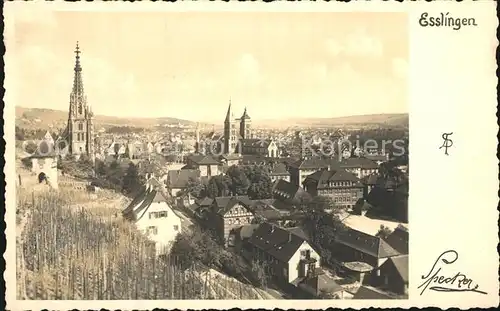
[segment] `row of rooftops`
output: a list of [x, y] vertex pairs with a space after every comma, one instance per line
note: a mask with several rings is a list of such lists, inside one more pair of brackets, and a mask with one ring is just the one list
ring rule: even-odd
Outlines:
[[[354, 229], [350, 228], [338, 232], [336, 240], [341, 243], [359, 251], [377, 258], [385, 258], [408, 253], [408, 230], [400, 224], [386, 240], [375, 236], [370, 235]], [[272, 210], [274, 200], [251, 200], [246, 196], [233, 196], [229, 197], [205, 198], [197, 201], [196, 204], [201, 208], [209, 208], [214, 212], [223, 215], [237, 204], [240, 204], [253, 213], [258, 214], [260, 210]], [[277, 250], [271, 250], [271, 245], [279, 245], [283, 244], [283, 233], [280, 228], [273, 225], [267, 224], [273, 228], [263, 226], [262, 228], [267, 228], [268, 232], [261, 228], [261, 235], [257, 235], [259, 241], [265, 238], [263, 236], [269, 236], [269, 241], [262, 243], [272, 252], [277, 252]], [[271, 218], [275, 217], [278, 218], [286, 218], [287, 216], [274, 209], [275, 213], [270, 213]], [[303, 233], [302, 240], [308, 240]], [[264, 207], [260, 209], [258, 204], [262, 204]], [[293, 237], [293, 241], [289, 241], [290, 244], [297, 238]], [[256, 240], [256, 245], [261, 245]]]
[[[266, 222], [261, 224], [253, 224], [244, 226], [236, 232], [240, 235], [240, 239], [245, 240], [252, 245], [282, 262], [288, 262], [293, 255], [303, 243], [310, 240], [308, 234], [299, 227], [287, 228], [280, 227], [271, 223]], [[396, 244], [393, 248], [388, 242], [379, 237], [373, 236], [351, 228], [346, 229], [338, 232], [335, 243], [343, 244], [363, 253], [376, 258], [394, 258], [408, 255], [408, 236], [407, 231], [398, 228], [389, 236], [398, 236], [401, 240], [398, 245], [402, 246], [401, 251], [395, 250]], [[395, 264], [401, 268], [402, 275], [405, 275], [404, 270], [405, 264], [404, 259], [395, 259]], [[401, 233], [406, 231], [406, 235]], [[332, 244], [332, 249], [336, 246]]]
[[377, 169], [379, 166], [376, 162], [370, 159], [363, 157], [357, 157], [345, 158], [340, 161], [333, 159], [326, 159], [315, 157], [310, 158], [302, 159], [290, 164], [289, 166], [297, 169], [304, 170], [324, 169], [349, 168], [373, 169]]
[[[365, 157], [357, 157], [345, 158], [340, 161], [333, 159], [326, 159], [315, 157], [297, 160], [293, 158], [273, 158], [255, 155], [248, 155], [230, 154], [228, 155], [222, 155], [219, 159], [210, 155], [193, 155], [188, 157], [188, 160], [199, 165], [213, 165], [220, 164], [222, 160], [238, 160], [245, 164], [251, 164], [280, 163], [285, 164], [285, 168], [287, 166], [299, 169], [307, 170], [308, 169], [343, 168], [377, 169], [379, 166], [375, 161]], [[257, 142], [261, 140], [254, 140]]]

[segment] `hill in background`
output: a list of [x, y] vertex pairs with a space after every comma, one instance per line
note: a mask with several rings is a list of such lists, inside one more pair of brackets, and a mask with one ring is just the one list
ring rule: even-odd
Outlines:
[[360, 126], [376, 126], [399, 127], [408, 127], [409, 123], [409, 116], [406, 112], [401, 114], [381, 114], [363, 115], [327, 118], [297, 118], [281, 120], [256, 120], [252, 122], [257, 126], [266, 127], [273, 125], [278, 125], [281, 127], [309, 127], [313, 128], [318, 127], [323, 127], [336, 126], [340, 127], [345, 126], [350, 127], [359, 125]]
[[[364, 115], [329, 118], [297, 118], [281, 120], [254, 120], [253, 123], [255, 127], [275, 128], [298, 127], [308, 127], [313, 128], [317, 127], [342, 126], [352, 127], [357, 125], [366, 126], [408, 127], [409, 119], [408, 114], [376, 114], [372, 115]], [[22, 128], [37, 129], [63, 128], [66, 126], [68, 115], [67, 111], [49, 109], [16, 107], [16, 125]], [[196, 126], [196, 122], [182, 119], [166, 117], [156, 118], [127, 118], [99, 115], [95, 115], [95, 124], [97, 129], [115, 126], [126, 126], [144, 128], [152, 128], [158, 126], [175, 125], [188, 126], [192, 127]], [[212, 128], [213, 124], [205, 123], [199, 126], [206, 128]], [[218, 128], [222, 126], [223, 119], [215, 126]]]
[[[23, 128], [41, 128], [45, 129], [54, 128], [64, 128], [68, 119], [68, 112], [66, 111], [49, 109], [16, 107], [16, 125]], [[123, 118], [110, 116], [96, 115], [94, 121], [97, 128], [106, 128], [114, 126], [127, 126], [145, 128], [151, 128], [157, 126], [170, 125], [195, 126], [196, 122], [181, 119], [165, 117], [159, 118]]]

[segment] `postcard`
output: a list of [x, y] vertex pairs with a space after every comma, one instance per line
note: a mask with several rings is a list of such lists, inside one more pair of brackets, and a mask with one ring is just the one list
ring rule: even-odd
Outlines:
[[497, 47], [495, 2], [330, 2], [191, 2], [77, 3], [33, 1], [5, 3], [5, 87], [4, 106], [7, 247], [4, 254], [7, 308], [12, 310], [43, 309], [228, 309], [232, 308], [301, 309], [387, 307], [493, 307], [499, 305], [498, 256], [498, 180], [495, 53]]

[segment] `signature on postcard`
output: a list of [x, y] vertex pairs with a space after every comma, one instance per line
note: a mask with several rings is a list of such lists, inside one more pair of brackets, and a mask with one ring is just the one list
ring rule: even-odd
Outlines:
[[479, 290], [479, 285], [462, 273], [458, 272], [450, 275], [444, 275], [442, 272], [443, 267], [441, 266], [444, 262], [445, 265], [450, 265], [456, 262], [458, 258], [458, 252], [454, 250], [447, 250], [440, 255], [436, 260], [427, 275], [422, 275], [423, 282], [417, 287], [422, 290], [420, 294], [421, 296], [427, 289], [440, 292], [475, 292], [481, 294], [487, 294], [486, 292]]

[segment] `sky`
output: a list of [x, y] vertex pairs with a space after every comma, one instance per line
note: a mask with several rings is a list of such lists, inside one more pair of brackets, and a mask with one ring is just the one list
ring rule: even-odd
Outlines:
[[174, 117], [191, 120], [206, 121], [223, 120], [230, 98], [235, 116], [239, 118], [246, 106], [252, 119], [284, 119], [302, 117], [336, 117], [353, 115], [408, 112], [407, 81], [409, 39], [406, 15], [402, 13], [342, 13], [188, 12], [184, 13], [148, 12], [48, 12], [44, 14], [18, 11], [15, 15], [14, 40], [6, 41], [7, 47], [14, 45], [16, 65], [16, 106], [68, 110], [75, 58], [75, 44], [79, 41], [85, 93], [96, 114], [124, 117]]

